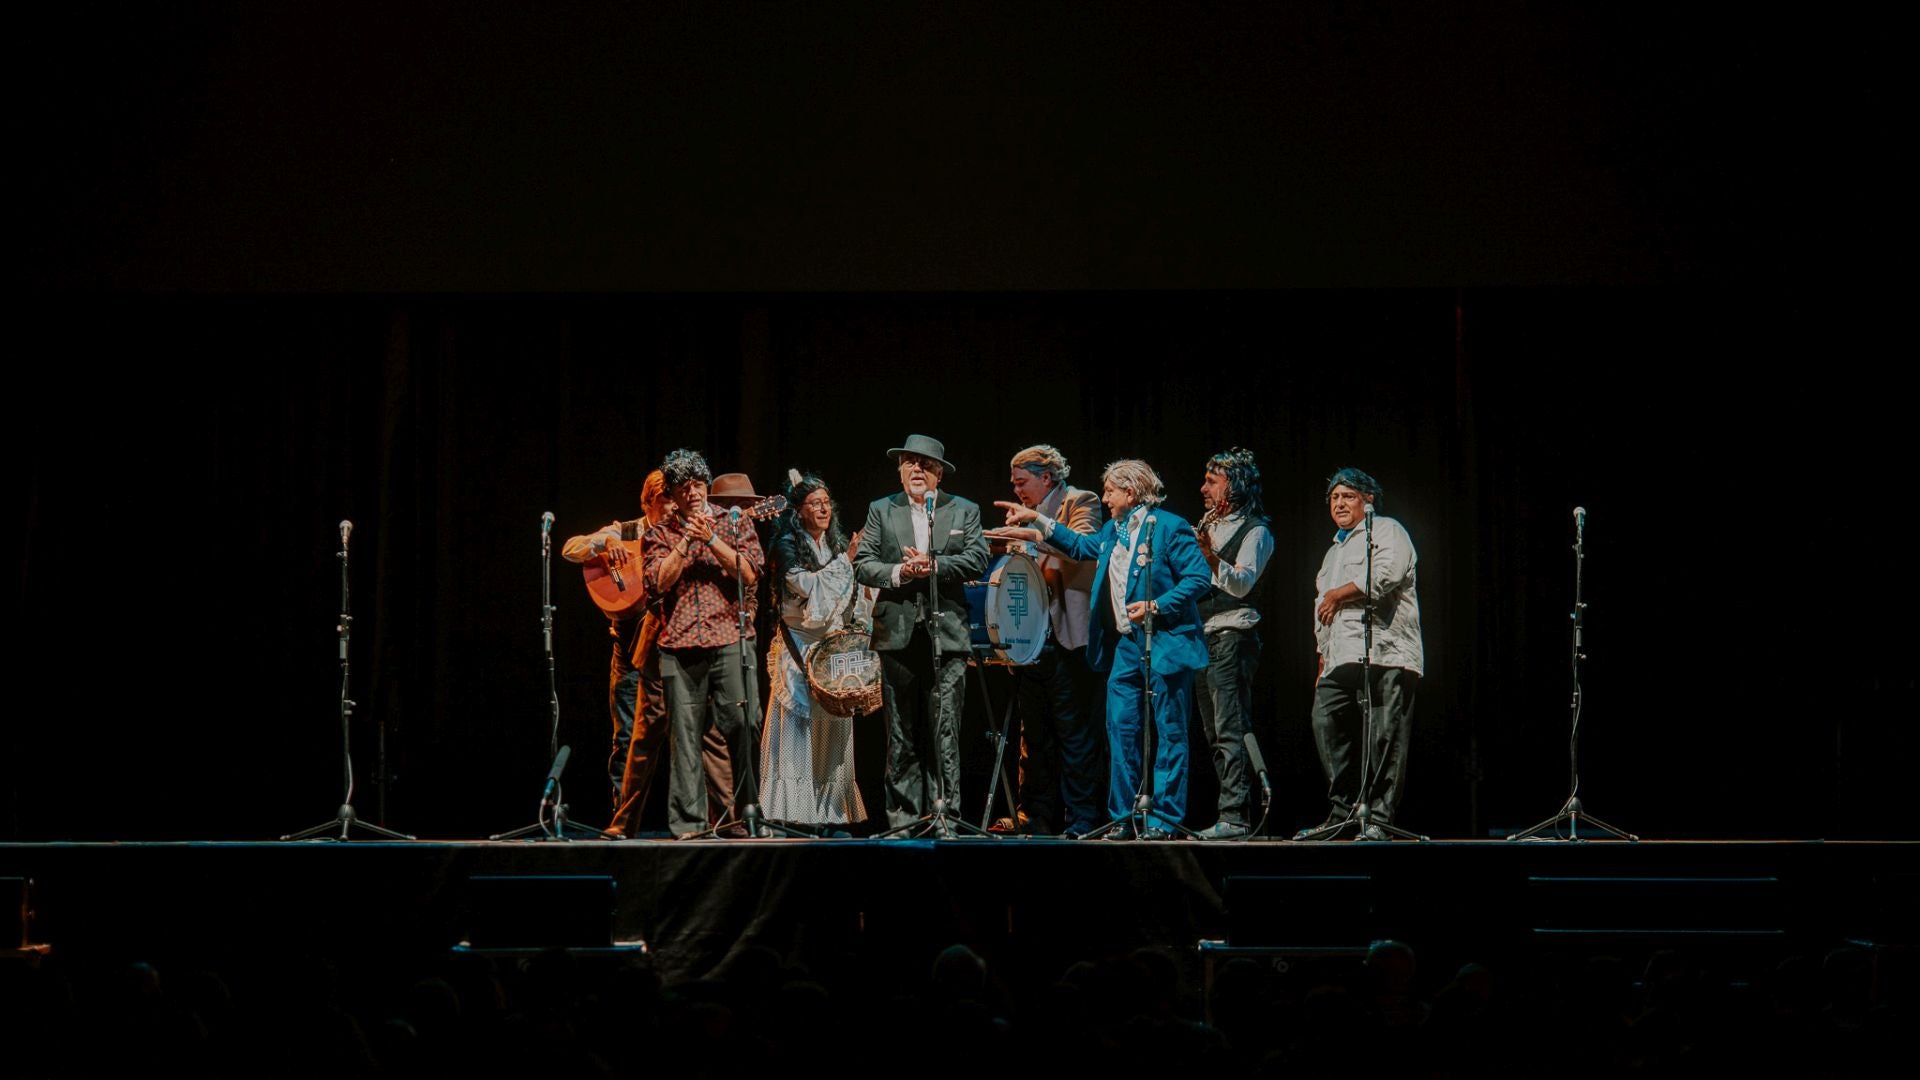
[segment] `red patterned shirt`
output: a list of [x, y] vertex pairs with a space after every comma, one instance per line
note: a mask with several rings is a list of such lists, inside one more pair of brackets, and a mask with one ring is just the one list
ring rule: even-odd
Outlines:
[[[736, 601], [738, 581], [723, 570], [711, 546], [688, 539], [684, 540], [689, 551], [679, 578], [670, 591], [659, 589], [660, 568], [669, 553], [687, 537], [681, 520], [676, 517], [653, 527], [646, 535], [643, 547], [643, 566], [649, 594], [662, 597], [666, 615], [657, 643], [665, 648], [716, 647], [735, 643], [740, 636]], [[765, 559], [752, 521], [744, 516], [733, 522], [723, 516], [714, 520], [714, 535], [735, 549], [758, 576], [764, 575]], [[754, 589], [748, 589], [747, 639], [753, 639], [752, 609]]]

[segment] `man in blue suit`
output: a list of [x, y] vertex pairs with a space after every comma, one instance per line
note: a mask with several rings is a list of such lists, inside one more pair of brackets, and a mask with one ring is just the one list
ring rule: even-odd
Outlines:
[[[1098, 532], [1086, 536], [1018, 503], [996, 502], [1007, 514], [1008, 527], [991, 531], [994, 538], [1048, 543], [1072, 559], [1097, 561], [1086, 657], [1093, 670], [1108, 673], [1107, 725], [1111, 754], [1108, 808], [1113, 821], [1128, 819], [1142, 784], [1143, 687], [1151, 686], [1153, 747], [1148, 807], [1137, 825], [1141, 839], [1168, 839], [1186, 813], [1189, 757], [1187, 734], [1194, 674], [1210, 662], [1197, 603], [1212, 583], [1191, 524], [1161, 508], [1165, 486], [1146, 461], [1122, 460], [1106, 466], [1102, 498], [1112, 518]], [[1128, 837], [1137, 823], [1130, 821], [1108, 836]], [[1150, 648], [1151, 673], [1142, 661]]]

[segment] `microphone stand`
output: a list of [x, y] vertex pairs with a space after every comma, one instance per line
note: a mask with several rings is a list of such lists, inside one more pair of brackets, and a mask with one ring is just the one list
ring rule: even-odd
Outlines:
[[1263, 797], [1263, 808], [1260, 820], [1244, 835], [1236, 839], [1240, 842], [1247, 842], [1259, 836], [1263, 831], [1272, 810], [1273, 802], [1269, 775], [1255, 732], [1249, 731], [1243, 739], [1249, 755], [1249, 762], [1259, 782]]
[[[1128, 828], [1134, 837], [1143, 837], [1147, 830], [1158, 827], [1151, 824], [1153, 761], [1156, 744], [1152, 658], [1153, 624], [1155, 615], [1153, 601], [1148, 597], [1146, 612], [1142, 622], [1142, 670], [1140, 760], [1140, 777], [1131, 812], [1126, 817], [1113, 821], [1089, 834], [1087, 839], [1105, 839], [1119, 829]], [[1142, 525], [1139, 541], [1129, 558], [1148, 560], [1148, 570], [1143, 576], [1147, 589], [1151, 591], [1151, 547], [1156, 518], [1150, 512]], [[1169, 821], [1167, 832], [1185, 839], [1198, 838], [1180, 822]]]
[[[735, 540], [736, 622], [736, 649], [740, 668], [741, 696], [736, 705], [744, 723], [752, 727], [748, 707], [750, 681], [755, 677], [747, 658], [745, 644], [749, 630], [749, 621], [742, 564], [745, 557]], [[758, 738], [747, 739], [750, 748], [746, 781], [752, 785], [752, 796], [742, 807], [743, 822], [750, 838], [770, 837], [771, 831], [762, 821], [758, 803]], [[738, 507], [729, 510], [729, 524], [737, 524], [739, 517]], [[741, 782], [736, 772], [736, 795]]]
[[[1153, 756], [1157, 743], [1153, 706], [1155, 696], [1152, 681], [1153, 606], [1150, 600], [1142, 625], [1142, 677], [1140, 778], [1134, 801], [1131, 822], [1135, 838], [1142, 838], [1151, 825]], [[1145, 535], [1151, 527], [1150, 520], [1142, 529]]]
[[[963, 820], [956, 808], [950, 810], [945, 782], [943, 750], [940, 739], [939, 686], [943, 654], [938, 635], [938, 618], [940, 614], [937, 563], [927, 577], [928, 588], [924, 603], [918, 599], [920, 618], [929, 639], [932, 664], [927, 690], [927, 707], [923, 720], [931, 739], [934, 798], [929, 812], [912, 822], [877, 833], [875, 838], [886, 838], [898, 835], [914, 837], [930, 835], [937, 839], [954, 839], [961, 831], [971, 835], [994, 835]], [[930, 490], [926, 495], [925, 510], [928, 520], [929, 554], [937, 538], [935, 515], [937, 490]], [[960, 717], [954, 717], [956, 744]], [[923, 774], [927, 766], [923, 761]]]
[[1362, 674], [1359, 703], [1362, 714], [1362, 749], [1359, 793], [1346, 820], [1311, 831], [1295, 838], [1300, 841], [1334, 840], [1343, 838], [1348, 825], [1355, 827], [1351, 838], [1365, 840], [1386, 838], [1370, 836], [1369, 832], [1380, 832], [1392, 837], [1425, 841], [1427, 837], [1385, 822], [1375, 822], [1371, 820], [1370, 797], [1377, 776], [1373, 773], [1374, 723], [1373, 690], [1371, 658], [1375, 605], [1373, 597], [1374, 512], [1370, 502], [1364, 507], [1366, 555], [1366, 600], [1362, 612], [1363, 639]]
[[[1583, 659], [1584, 605], [1583, 597], [1584, 541], [1584, 508], [1575, 508], [1576, 540], [1572, 549], [1575, 555], [1575, 578], [1571, 657], [1572, 688], [1569, 748], [1571, 783], [1569, 797], [1556, 815], [1525, 830], [1508, 836], [1507, 840], [1556, 839], [1575, 841], [1583, 839], [1578, 832], [1581, 821], [1617, 839], [1637, 841], [1638, 837], [1586, 814], [1578, 795], [1580, 782], [1578, 750], [1579, 723], [1584, 699], [1579, 677]], [[1563, 823], [1567, 828], [1567, 835], [1561, 838], [1556, 831]]]
[[[745, 647], [750, 626], [743, 569], [744, 553], [736, 539], [729, 539], [735, 551], [736, 564], [733, 575], [736, 585], [736, 647], [740, 667], [741, 695], [736, 704], [743, 723], [749, 725], [749, 738], [745, 740], [748, 750], [744, 781], [737, 761], [734, 770], [736, 800], [742, 782], [752, 785], [752, 797], [741, 806], [739, 820], [734, 820], [730, 806], [719, 823], [697, 837], [703, 839], [720, 838], [725, 830], [736, 824], [743, 827], [748, 838], [805, 837], [813, 835], [764, 819], [758, 803], [758, 734], [754, 729], [754, 717], [748, 708], [751, 687], [755, 678]], [[737, 506], [728, 508], [727, 522], [737, 525], [741, 515]]]
[[349, 652], [351, 625], [349, 581], [349, 539], [352, 529], [351, 520], [343, 520], [339, 525], [341, 546], [337, 556], [341, 573], [341, 598], [340, 613], [336, 627], [341, 678], [339, 705], [343, 783], [342, 802], [332, 820], [280, 837], [282, 841], [305, 840], [338, 829], [339, 835], [328, 839], [348, 840], [356, 827], [390, 839], [412, 840], [416, 837], [359, 819], [352, 804], [354, 781], [350, 748], [350, 720], [355, 703], [350, 699], [350, 669]]
[[570, 747], [559, 743], [559, 699], [557, 693], [553, 644], [553, 616], [557, 608], [552, 604], [550, 582], [552, 512], [545, 512], [541, 524], [542, 638], [549, 684], [549, 705], [550, 721], [549, 746], [550, 768], [534, 824], [490, 836], [489, 840], [512, 840], [537, 836], [544, 840], [565, 840], [574, 838], [615, 839], [619, 837], [596, 828], [569, 821], [560, 781], [570, 753]]

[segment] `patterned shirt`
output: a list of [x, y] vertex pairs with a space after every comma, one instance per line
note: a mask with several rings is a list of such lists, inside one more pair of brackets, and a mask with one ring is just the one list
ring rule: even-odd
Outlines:
[[[663, 599], [665, 618], [658, 645], [665, 648], [718, 647], [735, 643], [740, 638], [736, 599], [738, 582], [725, 571], [709, 545], [686, 539], [689, 554], [679, 578], [670, 591], [659, 589], [660, 568], [669, 553], [686, 538], [683, 522], [677, 516], [653, 527], [645, 537], [643, 549], [644, 574], [650, 593]], [[714, 535], [735, 549], [758, 576], [764, 575], [765, 559], [752, 521], [744, 516], [735, 522], [722, 515], [714, 519]], [[754, 590], [749, 590], [746, 638], [754, 638], [751, 611]]]

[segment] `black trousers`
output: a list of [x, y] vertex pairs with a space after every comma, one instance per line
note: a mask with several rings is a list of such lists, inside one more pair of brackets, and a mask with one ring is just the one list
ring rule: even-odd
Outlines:
[[[631, 836], [641, 831], [653, 783], [667, 747], [670, 726], [666, 696], [660, 670], [660, 649], [651, 643], [637, 668], [631, 660], [641, 624], [636, 618], [624, 633], [616, 633], [609, 700], [615, 727], [614, 751], [620, 763], [616, 809], [610, 826]], [[718, 825], [733, 801], [734, 786], [728, 742], [716, 726], [707, 726], [701, 740], [701, 758], [707, 780], [707, 821]]]
[[1360, 704], [1361, 664], [1343, 664], [1322, 675], [1316, 687], [1312, 715], [1314, 734], [1322, 765], [1329, 782], [1330, 818], [1344, 818], [1365, 794], [1372, 821], [1391, 822], [1403, 794], [1413, 712], [1420, 676], [1403, 668], [1371, 667], [1373, 697], [1372, 744], [1367, 789], [1362, 792], [1362, 751], [1367, 725]]
[[1205, 634], [1210, 656], [1209, 667], [1197, 674], [1195, 690], [1203, 731], [1208, 743], [1219, 784], [1217, 820], [1244, 825], [1250, 821], [1250, 772], [1245, 739], [1251, 728], [1254, 677], [1261, 651], [1261, 640], [1256, 630], [1230, 629]]
[[738, 818], [746, 805], [757, 801], [756, 766], [761, 713], [752, 641], [714, 648], [659, 649], [660, 669], [670, 719], [668, 825], [676, 836], [704, 831], [708, 824], [706, 782], [702, 765], [702, 739], [709, 728], [717, 727], [727, 743], [734, 776], [733, 813]]
[[[964, 698], [965, 653], [944, 653], [937, 675], [933, 669], [930, 643], [924, 628], [918, 628], [905, 648], [882, 653], [884, 702], [888, 726], [887, 766], [885, 783], [888, 826], [907, 825], [932, 810], [933, 799], [944, 796], [949, 814], [960, 815], [961, 799], [958, 734]], [[934, 689], [932, 714], [928, 713], [928, 688]], [[929, 776], [929, 761], [937, 771]]]
[[612, 803], [617, 815], [622, 804], [627, 761], [634, 728], [642, 675], [631, 659], [643, 619], [639, 616], [612, 622], [609, 628], [612, 644], [609, 679], [609, 711], [612, 724], [612, 740], [608, 766]]
[[1017, 710], [1021, 730], [1019, 797], [1020, 810], [1030, 831], [1044, 835], [1088, 832], [1107, 822], [1106, 783], [1108, 768], [1104, 718], [1105, 695], [1099, 676], [1087, 666], [1084, 649], [1055, 649], [1045, 651], [1034, 665], [1015, 669]]

